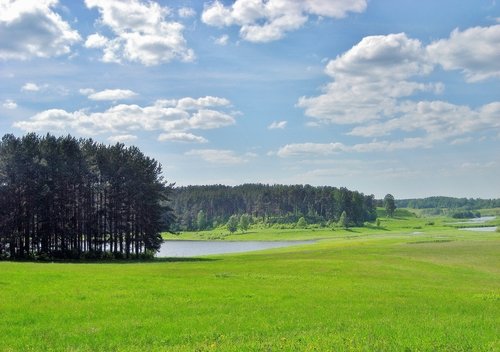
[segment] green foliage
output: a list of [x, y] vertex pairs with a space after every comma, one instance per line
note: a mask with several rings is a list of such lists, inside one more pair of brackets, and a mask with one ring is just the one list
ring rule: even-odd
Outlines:
[[393, 195], [389, 194], [387, 194], [384, 198], [384, 205], [387, 215], [387, 216], [392, 217], [394, 216], [394, 212], [396, 209], [395, 200]]
[[376, 221], [376, 226], [379, 227], [381, 226], [381, 221], [378, 217]]
[[338, 222], [338, 226], [344, 228], [348, 228], [348, 220], [347, 215], [345, 211], [343, 211], [340, 217]]
[[226, 225], [227, 229], [232, 233], [236, 232], [238, 227], [238, 218], [236, 215], [232, 215], [229, 219]]
[[344, 188], [328, 187], [315, 187], [308, 185], [279, 185], [246, 184], [233, 187], [220, 185], [192, 186], [174, 188], [171, 205], [178, 217], [177, 228], [182, 231], [200, 230], [197, 224], [197, 216], [200, 210], [204, 212], [208, 224], [226, 224], [231, 214], [247, 214], [265, 224], [274, 225], [296, 224], [300, 217], [304, 217], [309, 224], [323, 224], [339, 218], [342, 210], [346, 210], [353, 224], [361, 225], [366, 221], [374, 221], [376, 217], [374, 196], [364, 194]]
[[0, 140], [0, 258], [19, 259], [61, 259], [65, 258], [78, 259], [92, 258], [103, 259], [122, 256], [128, 258], [136, 257], [150, 250], [155, 251], [160, 247], [162, 241], [160, 230], [169, 230], [175, 218], [167, 204], [171, 188], [163, 180], [161, 165], [156, 161], [146, 156], [137, 147], [126, 147], [122, 144], [107, 146], [88, 139], [77, 139], [71, 136], [55, 137], [49, 134], [41, 137], [31, 133], [19, 138], [9, 134]]
[[248, 229], [249, 228], [251, 219], [249, 215], [247, 214], [242, 214], [240, 217], [239, 223], [239, 227], [242, 232], [246, 232]]
[[477, 211], [473, 212], [471, 211], [457, 211], [459, 212], [455, 212], [452, 214], [452, 218], [459, 219], [468, 219], [477, 218], [481, 217], [481, 213]]
[[302, 229], [307, 227], [307, 223], [304, 217], [300, 217], [296, 224], [297, 228], [302, 228]]
[[491, 208], [495, 208], [500, 207], [500, 199], [487, 199], [459, 198], [437, 196], [420, 199], [408, 199], [396, 200], [396, 206], [402, 208], [425, 209], [433, 210], [434, 208], [437, 212], [432, 215], [439, 215], [439, 210], [444, 209], [460, 209], [467, 210]]
[[205, 230], [207, 227], [207, 221], [206, 216], [203, 210], [200, 210], [197, 215], [197, 229], [201, 231], [201, 230]]

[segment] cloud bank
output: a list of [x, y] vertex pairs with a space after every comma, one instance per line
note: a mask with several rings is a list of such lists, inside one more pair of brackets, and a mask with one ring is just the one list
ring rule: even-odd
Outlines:
[[206, 6], [202, 14], [202, 20], [205, 24], [218, 27], [240, 26], [240, 38], [252, 42], [270, 42], [283, 38], [287, 32], [299, 29], [309, 20], [309, 16], [317, 16], [335, 18], [343, 18], [350, 12], [361, 13], [367, 8], [367, 0], [306, 0], [302, 1], [290, 0], [236, 0], [231, 6], [226, 6], [221, 2], [217, 0]]
[[158, 131], [162, 133], [158, 136], [158, 141], [177, 141], [203, 143], [208, 142], [205, 138], [190, 133], [191, 130], [202, 130], [217, 129], [235, 124], [235, 112], [228, 111], [231, 106], [230, 101], [224, 98], [207, 96], [199, 99], [188, 97], [176, 100], [158, 100], [152, 105], [143, 107], [133, 104], [122, 104], [116, 105], [102, 112], [89, 112], [82, 110], [71, 112], [60, 109], [50, 109], [39, 113], [27, 120], [16, 122], [13, 126], [27, 132], [56, 131], [60, 132], [75, 131], [80, 134], [87, 135], [94, 135], [107, 133], [120, 136], [125, 136], [135, 131]]
[[[324, 71], [332, 79], [318, 96], [300, 98], [297, 105], [305, 110], [305, 114], [313, 120], [313, 124], [340, 124], [353, 126], [348, 135], [367, 138], [386, 137], [386, 141], [375, 140], [350, 146], [335, 142], [327, 144], [305, 143], [289, 144], [279, 149], [277, 155], [283, 157], [305, 154], [327, 155], [340, 152], [388, 151], [413, 148], [429, 147], [437, 143], [450, 140], [470, 141], [469, 133], [500, 130], [500, 102], [493, 102], [474, 108], [441, 100], [420, 100], [416, 97], [419, 92], [438, 96], [445, 88], [441, 82], [426, 82], [428, 75], [439, 65], [445, 70], [460, 70], [468, 83], [500, 77], [500, 25], [488, 27], [475, 27], [464, 31], [454, 30], [448, 39], [439, 40], [425, 46], [419, 40], [410, 38], [404, 33], [365, 37], [349, 50], [328, 62]], [[404, 138], [396, 141], [389, 138], [396, 132]]]

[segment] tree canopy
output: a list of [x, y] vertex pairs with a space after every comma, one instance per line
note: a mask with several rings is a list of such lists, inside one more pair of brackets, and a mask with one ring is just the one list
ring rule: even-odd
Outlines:
[[296, 224], [300, 218], [304, 217], [307, 223], [326, 223], [332, 221], [337, 222], [344, 210], [350, 222], [357, 225], [362, 225], [364, 221], [373, 221], [376, 217], [375, 202], [373, 194], [368, 196], [361, 193], [344, 188], [328, 187], [315, 187], [308, 185], [279, 185], [245, 184], [240, 186], [228, 186], [218, 185], [177, 187], [173, 189], [171, 206], [179, 217], [175, 227], [179, 230], [196, 230], [199, 211], [203, 211], [208, 228], [227, 223], [230, 216], [235, 215], [248, 214], [257, 221], [269, 224]]
[[384, 198], [384, 206], [386, 210], [387, 216], [392, 217], [394, 216], [394, 213], [396, 209], [395, 200], [393, 195], [391, 194], [387, 194]]
[[0, 142], [0, 258], [71, 258], [136, 257], [158, 250], [162, 241], [160, 230], [168, 230], [174, 218], [171, 210], [165, 206], [172, 187], [166, 184], [161, 175], [161, 164], [146, 156], [137, 147], [126, 147], [122, 144], [108, 146], [97, 143], [90, 139], [77, 139], [71, 136], [57, 137], [48, 134], [42, 137], [31, 133], [20, 138], [7, 133]]
[[420, 199], [406, 199], [396, 200], [397, 207], [402, 208], [427, 209], [437, 208], [440, 209], [446, 208], [451, 209], [460, 209], [469, 210], [500, 207], [500, 199], [484, 199], [462, 198], [437, 196], [433, 197], [429, 197]]

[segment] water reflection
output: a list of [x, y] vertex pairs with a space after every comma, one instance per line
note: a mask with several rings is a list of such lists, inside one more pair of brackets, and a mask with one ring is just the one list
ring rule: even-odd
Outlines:
[[159, 257], [188, 257], [219, 254], [248, 252], [252, 251], [306, 244], [314, 243], [316, 241], [204, 241], [170, 240], [164, 242], [156, 256]]

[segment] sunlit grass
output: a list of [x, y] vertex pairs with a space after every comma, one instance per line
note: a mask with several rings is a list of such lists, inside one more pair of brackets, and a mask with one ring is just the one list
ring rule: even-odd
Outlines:
[[431, 221], [427, 218], [382, 219], [381, 227], [333, 231], [329, 229], [287, 230], [261, 229], [232, 237], [250, 239], [257, 236], [273, 239], [324, 238], [314, 244], [236, 255], [213, 256], [201, 261], [160, 261], [149, 263], [96, 264], [0, 263], [0, 351], [315, 351], [499, 351], [500, 317], [500, 234], [460, 231], [445, 225], [447, 219], [436, 218]]

